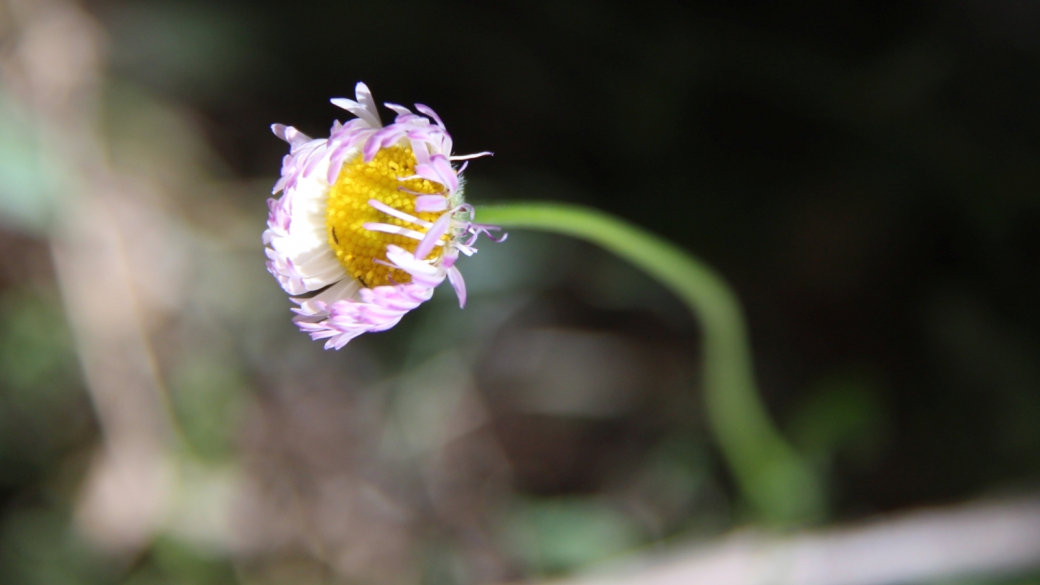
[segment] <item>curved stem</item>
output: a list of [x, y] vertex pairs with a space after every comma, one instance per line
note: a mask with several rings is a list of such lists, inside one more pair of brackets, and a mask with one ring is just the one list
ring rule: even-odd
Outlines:
[[818, 478], [783, 438], [771, 421], [757, 391], [745, 322], [738, 299], [726, 282], [711, 268], [676, 246], [627, 222], [591, 208], [553, 203], [515, 203], [479, 206], [480, 221], [505, 227], [526, 228], [563, 234], [594, 243], [627, 260], [659, 281], [685, 302], [701, 325], [703, 338], [703, 383], [707, 415], [711, 429], [743, 495], [767, 521], [781, 524], [804, 521], [819, 515], [822, 507], [822, 492]]

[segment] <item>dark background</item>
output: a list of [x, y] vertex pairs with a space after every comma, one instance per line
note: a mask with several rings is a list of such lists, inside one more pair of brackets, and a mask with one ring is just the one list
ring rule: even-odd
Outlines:
[[[436, 109], [454, 135], [457, 152], [495, 151], [468, 169], [468, 201], [479, 203], [523, 199], [577, 202], [608, 211], [655, 232], [710, 263], [734, 285], [747, 311], [760, 385], [772, 414], [791, 441], [826, 473], [831, 524], [904, 509], [1035, 490], [1040, 469], [1040, 97], [1040, 6], [1025, 1], [891, 2], [415, 2], [133, 1], [93, 0], [83, 4], [109, 36], [106, 95], [137, 91], [179, 115], [211, 150], [199, 163], [208, 183], [236, 186], [204, 191], [255, 226], [258, 274], [265, 198], [287, 148], [267, 130], [276, 121], [322, 137], [340, 110], [328, 103], [364, 80], [380, 102], [424, 103]], [[337, 354], [327, 354], [288, 327], [288, 307], [273, 281], [258, 279], [278, 319], [260, 345], [229, 336], [219, 354], [234, 362], [244, 402], [261, 405], [227, 425], [225, 461], [273, 467], [315, 447], [283, 448], [270, 424], [300, 403], [284, 386], [317, 387], [309, 396], [356, 405], [382, 399], [384, 381], [459, 346], [489, 415], [474, 445], [498, 444], [495, 458], [466, 446], [452, 456], [496, 496], [473, 496], [446, 520], [406, 486], [420, 472], [382, 469], [366, 476], [418, 510], [409, 547], [419, 575], [448, 574], [444, 582], [482, 581], [572, 570], [614, 546], [538, 561], [498, 535], [500, 510], [526, 506], [518, 515], [607, 522], [627, 546], [687, 535], [713, 535], [756, 520], [744, 507], [703, 423], [698, 386], [697, 328], [680, 303], [637, 272], [589, 246], [519, 231], [500, 247], [487, 243], [463, 271], [476, 282], [474, 306], [460, 316], [446, 293], [390, 332], [357, 340]], [[628, 360], [626, 398], [604, 415], [593, 406], [516, 407], [515, 398], [549, 379], [583, 375], [612, 360]], [[96, 442], [90, 421], [48, 455], [2, 487], [6, 519], [26, 508], [57, 465]], [[645, 475], [656, 520], [644, 522], [629, 496], [609, 500]], [[217, 219], [193, 215], [197, 193], [171, 197], [187, 222], [210, 234]], [[441, 567], [437, 549], [459, 545], [467, 578]], [[100, 571], [113, 582], [141, 574], [159, 555], [145, 552], [130, 569]], [[607, 498], [624, 519], [614, 524], [586, 506]], [[379, 442], [362, 437], [351, 443], [355, 459], [370, 457]], [[213, 562], [239, 566], [234, 575], [265, 574], [273, 561], [243, 573], [237, 553]], [[42, 245], [36, 236], [5, 236], [31, 253]], [[659, 460], [675, 473], [675, 483], [648, 472]], [[325, 564], [320, 555], [296, 551], [292, 562]], [[21, 273], [10, 267], [0, 285], [10, 292]], [[377, 582], [400, 582], [395, 573], [362, 573]], [[332, 582], [353, 574], [347, 565], [324, 576]], [[107, 105], [105, 119], [118, 121], [122, 110]], [[591, 339], [589, 353], [563, 351]]]
[[[267, 134], [275, 120], [320, 137], [338, 112], [327, 99], [351, 94], [356, 80], [368, 83], [380, 101], [432, 104], [449, 124], [460, 152], [495, 150], [471, 170], [474, 183], [495, 182], [493, 193], [471, 188], [469, 200], [562, 199], [600, 207], [665, 236], [712, 263], [733, 282], [745, 301], [770, 403], [781, 418], [828, 376], [863, 376], [885, 404], [892, 447], [876, 468], [848, 483], [849, 508], [883, 509], [974, 495], [998, 482], [1035, 479], [1040, 456], [1040, 360], [1037, 347], [1040, 245], [1040, 115], [1035, 105], [1040, 82], [1040, 10], [1025, 2], [799, 2], [609, 3], [597, 2], [454, 3], [402, 2], [285, 4], [280, 2], [179, 2], [171, 4], [98, 2], [89, 6], [113, 28], [117, 72], [197, 111], [206, 133], [234, 176], [272, 176], [285, 146]], [[556, 293], [571, 294], [588, 276], [573, 272]], [[160, 55], [164, 43], [186, 42], [185, 54]], [[610, 314], [588, 317], [609, 327]]]

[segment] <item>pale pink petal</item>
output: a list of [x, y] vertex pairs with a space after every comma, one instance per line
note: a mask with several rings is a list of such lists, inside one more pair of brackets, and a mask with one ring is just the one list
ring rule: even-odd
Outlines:
[[487, 151], [483, 151], [481, 152], [464, 155], [453, 155], [447, 158], [452, 161], [456, 161], [469, 160], [486, 156], [494, 156], [493, 152]]
[[384, 106], [398, 114], [400, 116], [405, 116], [412, 115], [412, 112], [406, 107], [393, 103], [385, 102]]
[[448, 205], [448, 199], [441, 195], [422, 195], [415, 198], [415, 210], [418, 212], [441, 212], [446, 210]]
[[458, 188], [458, 178], [446, 156], [437, 154], [430, 157], [430, 162], [426, 164], [417, 164], [415, 168], [417, 175], [428, 180], [441, 184], [447, 189], [449, 193], [455, 193]]
[[459, 300], [460, 308], [464, 308], [466, 303], [467, 294], [464, 280], [462, 275], [457, 267], [453, 266], [447, 269], [447, 277], [455, 291]]
[[416, 103], [415, 106], [418, 111], [428, 116], [434, 120], [438, 126], [444, 128], [445, 126], [440, 118], [433, 109], [426, 106], [424, 104]]
[[355, 89], [355, 96], [358, 102], [375, 117], [376, 121], [375, 127], [381, 126], [381, 120], [380, 120], [376, 103], [370, 90], [364, 82], [357, 82]]
[[423, 233], [405, 227], [382, 223], [374, 222], [367, 222], [363, 224], [364, 229], [396, 235], [401, 235], [413, 239], [421, 241], [426, 237]]
[[422, 259], [426, 258], [447, 231], [450, 226], [451, 220], [451, 214], [445, 213], [440, 216], [428, 230], [424, 238], [421, 240], [414, 253], [414, 257], [418, 259]]
[[[411, 223], [425, 227], [429, 227], [433, 223], [422, 220], [390, 206], [375, 199], [368, 200], [370, 206], [384, 213]], [[416, 206], [417, 211], [423, 211], [418, 208], [418, 202]]]

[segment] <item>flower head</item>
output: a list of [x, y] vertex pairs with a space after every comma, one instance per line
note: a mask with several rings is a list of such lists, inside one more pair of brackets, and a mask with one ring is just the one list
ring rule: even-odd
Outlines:
[[336, 98], [331, 102], [357, 117], [344, 123], [334, 122], [327, 139], [312, 139], [290, 126], [272, 125], [273, 133], [290, 144], [290, 152], [283, 160], [281, 175], [272, 192], [282, 197], [269, 199], [268, 229], [263, 233], [268, 269], [296, 304], [294, 322], [314, 339], [327, 339], [325, 347], [338, 349], [362, 333], [390, 329], [409, 311], [432, 297], [433, 289], [447, 278], [464, 307], [467, 295], [463, 278], [455, 264], [460, 252], [468, 256], [476, 252], [474, 245], [480, 233], [490, 235], [497, 227], [473, 223], [474, 209], [463, 201], [462, 173], [467, 163], [458, 168], [453, 163], [491, 154], [452, 155], [452, 140], [438, 115], [425, 105], [415, 104], [418, 115], [405, 107], [388, 103], [384, 105], [397, 114], [393, 123], [384, 127], [371, 94], [365, 83], [357, 84], [355, 100]]

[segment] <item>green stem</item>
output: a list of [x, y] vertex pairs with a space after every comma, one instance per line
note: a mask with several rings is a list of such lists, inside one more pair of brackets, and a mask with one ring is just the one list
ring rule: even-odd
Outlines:
[[622, 220], [591, 208], [553, 203], [516, 203], [480, 206], [478, 210], [480, 222], [514, 228], [527, 228], [567, 235], [594, 243], [634, 264], [662, 283], [684, 301], [700, 323], [703, 337], [703, 383], [707, 415], [711, 429], [742, 493], [766, 520], [778, 524], [801, 522], [817, 516], [822, 508], [822, 491], [818, 478], [773, 425], [756, 388], [746, 326], [739, 302], [733, 291], [715, 271], [675, 245]]

